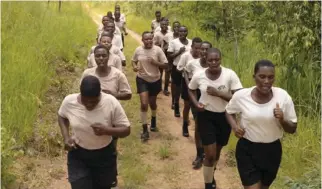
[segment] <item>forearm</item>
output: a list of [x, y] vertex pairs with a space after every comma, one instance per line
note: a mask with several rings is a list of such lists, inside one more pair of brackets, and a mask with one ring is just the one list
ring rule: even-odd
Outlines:
[[187, 87], [189, 84], [189, 80], [188, 73], [184, 70], [183, 69], [184, 77]]
[[132, 62], [132, 66], [133, 68], [137, 67], [137, 62], [133, 61]]
[[66, 140], [70, 137], [69, 134], [69, 123], [68, 119], [66, 119], [58, 115], [58, 121], [62, 136], [63, 136], [64, 140]]
[[231, 100], [232, 96], [232, 94], [230, 93], [221, 93], [219, 97], [228, 102]]
[[293, 123], [293, 122], [286, 120], [282, 120], [284, 121], [280, 121], [280, 123], [282, 126], [285, 132], [292, 134], [296, 132], [297, 127], [297, 123]]
[[197, 90], [194, 90], [188, 89], [188, 94], [190, 98], [191, 101], [196, 108], [198, 104], [197, 96], [196, 91]]
[[108, 135], [121, 138], [128, 137], [126, 136], [130, 135], [131, 130], [130, 127], [123, 126], [121, 127], [109, 127], [108, 130], [107, 135]]
[[130, 93], [120, 93], [115, 96], [118, 100], [130, 100], [132, 96], [132, 94]]
[[229, 124], [232, 128], [233, 129], [235, 129], [235, 131], [238, 127], [237, 123], [236, 116], [235, 114], [230, 114], [226, 112], [225, 111], [226, 118]]
[[173, 59], [174, 59], [182, 53], [180, 51], [176, 53], [175, 52], [171, 53], [169, 53], [169, 57]]

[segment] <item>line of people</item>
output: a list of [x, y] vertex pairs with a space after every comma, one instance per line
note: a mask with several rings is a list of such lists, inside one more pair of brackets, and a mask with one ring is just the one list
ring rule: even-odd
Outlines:
[[[269, 188], [276, 176], [281, 161], [282, 151], [280, 140], [284, 132], [295, 133], [297, 125], [297, 119], [292, 99], [286, 91], [273, 85], [275, 78], [275, 66], [270, 60], [259, 60], [255, 65], [253, 77], [256, 85], [249, 88], [243, 88], [239, 77], [233, 70], [222, 65], [222, 53], [209, 42], [203, 40], [199, 37], [188, 39], [188, 28], [176, 20], [170, 28], [168, 18], [161, 17], [161, 11], [155, 11], [156, 19], [151, 22], [151, 31], [142, 32], [142, 39], [143, 45], [136, 48], [131, 61], [132, 71], [137, 72], [136, 81], [137, 92], [140, 98], [140, 117], [142, 125], [141, 139], [144, 143], [150, 138], [149, 131], [157, 132], [157, 95], [162, 91], [164, 95], [169, 96], [168, 88], [171, 80], [171, 92], [172, 102], [171, 107], [174, 112], [174, 117], [181, 117], [179, 104], [180, 96], [184, 100], [182, 131], [183, 137], [189, 137], [189, 112], [191, 108], [195, 124], [195, 134], [196, 158], [192, 163], [194, 170], [203, 167], [205, 189], [216, 189], [214, 174], [223, 147], [227, 145], [232, 131], [239, 139], [236, 149], [237, 166], [244, 189], [264, 189]], [[73, 189], [89, 189], [112, 188], [117, 186], [117, 138], [129, 136], [130, 132], [130, 123], [123, 109], [118, 100], [130, 100], [132, 95], [131, 88], [125, 75], [122, 71], [122, 66], [126, 66], [125, 56], [122, 51], [124, 47], [124, 38], [122, 32], [127, 35], [125, 24], [125, 15], [121, 14], [119, 5], [115, 5], [114, 15], [110, 12], [102, 18], [102, 25], [98, 28], [97, 45], [93, 46], [87, 58], [88, 62], [88, 67], [82, 75], [80, 86], [80, 93], [68, 95], [63, 101], [58, 113], [58, 120], [68, 153], [68, 177]], [[151, 111], [150, 127], [148, 130], [148, 109], [150, 105]], [[164, 88], [162, 89], [163, 71], [164, 73]], [[72, 134], [67, 131], [71, 126]], [[239, 120], [235, 117], [240, 113]], [[124, 22], [120, 26], [117, 22]]]

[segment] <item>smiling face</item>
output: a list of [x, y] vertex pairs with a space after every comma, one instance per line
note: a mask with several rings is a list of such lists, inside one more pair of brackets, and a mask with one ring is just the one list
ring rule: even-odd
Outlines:
[[179, 28], [179, 38], [182, 39], [186, 39], [187, 35], [188, 35], [188, 31], [186, 27], [182, 26]]
[[216, 52], [209, 52], [211, 53], [207, 53], [207, 58], [206, 58], [209, 69], [209, 71], [213, 73], [217, 73], [219, 72], [221, 68], [220, 69], [221, 61], [221, 57], [220, 53]]
[[257, 89], [257, 91], [264, 95], [266, 95], [270, 93], [272, 86], [275, 80], [275, 71], [274, 67], [268, 66], [261, 66], [254, 75], [253, 77], [255, 81]]
[[153, 44], [153, 35], [150, 33], [145, 33], [142, 38], [142, 42], [143, 42], [145, 48], [150, 49], [148, 48], [152, 48]]
[[202, 43], [201, 47], [200, 48], [200, 57], [204, 59], [206, 59], [207, 55], [207, 51], [210, 47], [210, 45], [206, 43]]

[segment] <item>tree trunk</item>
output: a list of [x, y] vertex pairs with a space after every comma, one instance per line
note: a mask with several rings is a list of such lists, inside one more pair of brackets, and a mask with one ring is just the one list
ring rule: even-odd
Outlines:
[[59, 12], [61, 12], [61, 2], [62, 4], [61, 0], [59, 0]]

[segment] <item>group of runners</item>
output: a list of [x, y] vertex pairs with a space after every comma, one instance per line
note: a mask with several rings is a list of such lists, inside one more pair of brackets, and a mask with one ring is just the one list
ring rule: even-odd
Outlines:
[[[214, 173], [223, 147], [227, 145], [232, 130], [239, 139], [236, 148], [236, 154], [237, 166], [242, 183], [245, 189], [265, 189], [269, 187], [276, 177], [280, 165], [282, 154], [281, 139], [284, 131], [290, 133], [295, 133], [297, 125], [297, 118], [292, 99], [286, 91], [273, 85], [275, 78], [275, 66], [270, 60], [260, 60], [255, 63], [253, 76], [256, 86], [244, 89], [239, 78], [233, 70], [222, 65], [222, 52], [207, 41], [203, 41], [200, 37], [188, 38], [188, 28], [178, 21], [174, 21], [171, 28], [168, 18], [162, 17], [160, 11], [155, 11], [155, 19], [151, 24], [151, 30], [142, 33], [142, 45], [136, 48], [131, 61], [132, 71], [137, 72], [136, 81], [137, 92], [140, 97], [140, 117], [142, 125], [141, 141], [146, 142], [149, 138], [149, 131], [157, 133], [162, 124], [157, 124], [157, 97], [160, 92], [167, 96], [171, 94], [172, 102], [169, 108], [173, 109], [174, 117], [181, 117], [179, 102], [181, 96], [183, 100], [182, 123], [182, 137], [189, 137], [189, 112], [191, 108], [195, 127], [195, 134], [196, 158], [192, 163], [194, 170], [203, 167], [205, 189], [217, 189]], [[102, 25], [98, 27], [97, 42], [91, 49], [87, 58], [88, 67], [83, 73], [80, 84], [80, 92], [66, 96], [58, 112], [58, 120], [68, 153], [68, 177], [73, 189], [111, 189], [117, 187], [117, 139], [130, 135], [130, 123], [119, 100], [130, 100], [132, 96], [132, 91], [126, 76], [122, 70], [127, 64], [123, 53], [124, 43], [124, 35], [127, 35], [125, 15], [121, 13], [120, 6], [116, 4], [114, 12], [109, 12], [102, 19]], [[149, 126], [148, 111], [149, 106], [151, 110], [151, 117]], [[171, 93], [168, 89], [171, 82]], [[72, 134], [68, 133], [71, 126]]]

